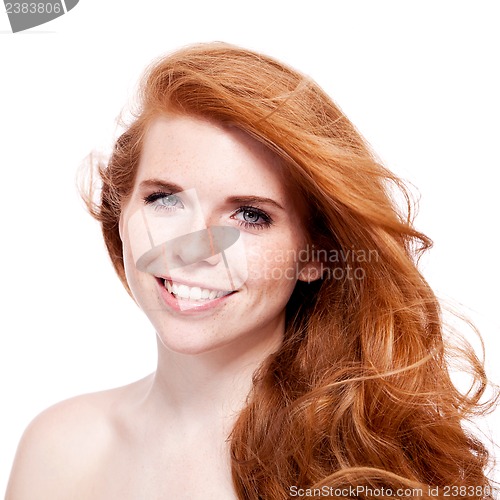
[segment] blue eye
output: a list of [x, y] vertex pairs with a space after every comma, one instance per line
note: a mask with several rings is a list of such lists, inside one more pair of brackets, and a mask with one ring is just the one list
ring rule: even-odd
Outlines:
[[183, 209], [184, 205], [181, 200], [180, 197], [172, 193], [156, 192], [151, 194], [144, 198], [144, 202], [148, 205], [152, 205], [156, 210], [172, 210]]
[[262, 229], [271, 226], [272, 222], [272, 218], [268, 214], [261, 210], [254, 207], [247, 207], [243, 206], [245, 207], [240, 207], [234, 215], [233, 218], [239, 221], [239, 224], [248, 229]]

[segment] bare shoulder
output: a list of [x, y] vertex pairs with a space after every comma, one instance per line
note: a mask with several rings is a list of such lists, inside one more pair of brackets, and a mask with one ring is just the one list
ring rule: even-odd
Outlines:
[[117, 427], [116, 422], [121, 409], [129, 403], [145, 384], [146, 378], [130, 385], [106, 391], [78, 396], [59, 403], [47, 409], [40, 414], [29, 424], [20, 441], [12, 469], [5, 500], [23, 500], [80, 498], [80, 494], [87, 490], [89, 478], [95, 477], [99, 470], [102, 458], [116, 439]]

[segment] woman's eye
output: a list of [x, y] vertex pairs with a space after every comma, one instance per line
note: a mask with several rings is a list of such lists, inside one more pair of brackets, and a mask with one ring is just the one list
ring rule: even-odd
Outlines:
[[251, 207], [240, 207], [233, 217], [235, 219], [239, 221], [240, 225], [246, 228], [260, 228], [268, 227], [272, 224], [272, 220], [270, 216], [262, 210]]
[[242, 216], [245, 221], [248, 222], [256, 223], [261, 218], [260, 214], [254, 211], [248, 210], [246, 210], [242, 212]]
[[158, 204], [167, 207], [171, 207], [178, 206], [179, 208], [183, 208], [183, 206], [182, 202], [176, 195], [170, 194], [169, 195], [163, 196], [157, 200]]
[[180, 197], [172, 193], [156, 192], [158, 193], [153, 193], [144, 198], [144, 202], [149, 205], [152, 205], [155, 209], [164, 210], [172, 210], [183, 209], [184, 205]]

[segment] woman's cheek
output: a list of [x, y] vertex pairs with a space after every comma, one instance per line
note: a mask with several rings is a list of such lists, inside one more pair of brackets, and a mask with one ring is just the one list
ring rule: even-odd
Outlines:
[[293, 251], [277, 247], [275, 248], [263, 248], [255, 246], [247, 247], [248, 279], [254, 282], [261, 282], [261, 285], [269, 284], [269, 285], [281, 283], [285, 281], [295, 282], [297, 275], [296, 266], [293, 257]]

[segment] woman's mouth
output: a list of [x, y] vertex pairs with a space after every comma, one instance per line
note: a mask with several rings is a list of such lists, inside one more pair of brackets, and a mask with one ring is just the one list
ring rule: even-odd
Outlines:
[[198, 286], [189, 286], [185, 284], [177, 283], [169, 279], [161, 278], [157, 278], [170, 295], [177, 299], [185, 301], [190, 301], [196, 303], [203, 303], [223, 297], [232, 293], [235, 291], [227, 291], [207, 288], [203, 288]]

